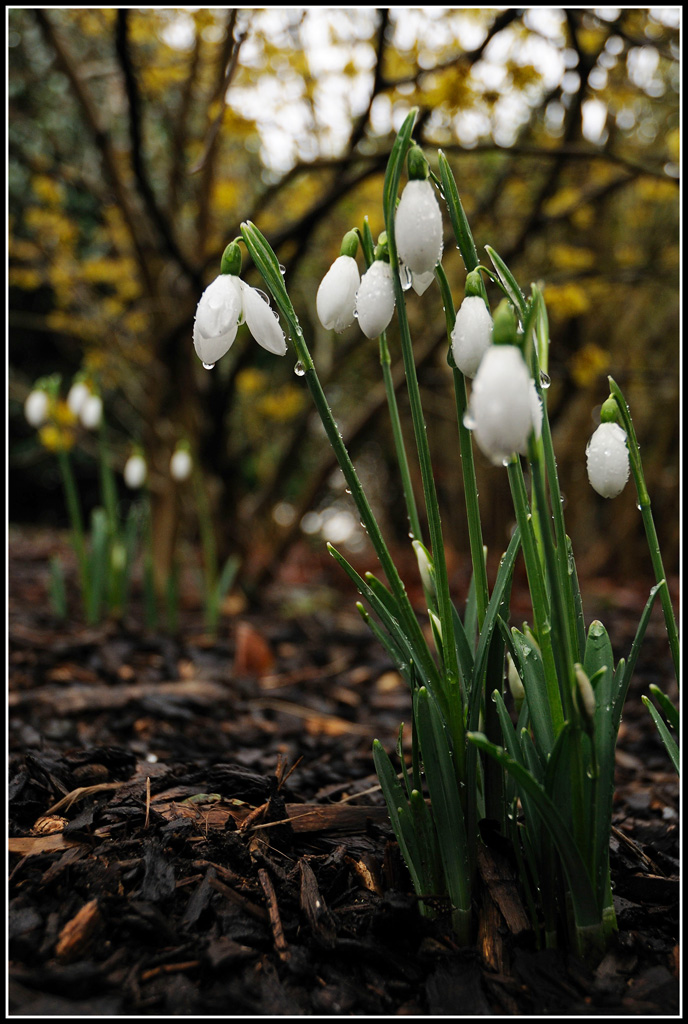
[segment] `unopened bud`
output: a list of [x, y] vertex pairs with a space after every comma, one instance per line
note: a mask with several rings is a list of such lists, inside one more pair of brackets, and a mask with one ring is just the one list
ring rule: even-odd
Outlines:
[[585, 719], [591, 724], [594, 720], [597, 704], [595, 694], [588, 676], [580, 663], [575, 663], [574, 668], [578, 690], [579, 700], [579, 705]]
[[515, 702], [517, 711], [519, 711], [525, 696], [525, 691], [521, 677], [510, 653], [507, 652], [508, 680], [510, 691]]

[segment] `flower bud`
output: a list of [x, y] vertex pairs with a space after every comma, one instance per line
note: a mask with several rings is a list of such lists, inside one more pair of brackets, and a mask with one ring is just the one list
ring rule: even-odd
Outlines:
[[370, 339], [376, 338], [388, 327], [393, 315], [395, 303], [395, 295], [391, 269], [388, 263], [377, 259], [363, 275], [356, 296], [356, 312], [362, 332]]
[[170, 473], [173, 479], [178, 482], [182, 482], [188, 479], [192, 471], [193, 465], [191, 454], [187, 446], [180, 444], [173, 453], [170, 460]]
[[606, 498], [612, 498], [621, 493], [628, 479], [630, 469], [628, 449], [626, 443], [626, 433], [617, 423], [606, 422], [600, 424], [591, 437], [586, 448], [587, 468], [590, 483], [597, 493]]
[[454, 327], [451, 334], [452, 344], [452, 355], [456, 366], [466, 376], [474, 378], [483, 356], [492, 343], [492, 319], [483, 299], [477, 296], [467, 296], [463, 301], [457, 313]]
[[516, 452], [526, 448], [530, 433], [536, 426], [532, 393], [532, 380], [518, 347], [506, 345], [491, 345], [484, 355], [474, 381], [465, 425], [473, 430], [476, 440], [481, 449], [494, 464], [503, 464]]
[[50, 406], [50, 399], [48, 394], [45, 390], [39, 389], [35, 389], [30, 392], [25, 401], [24, 406], [24, 414], [29, 425], [37, 429], [43, 426], [48, 419]]
[[396, 243], [399, 256], [412, 272], [422, 274], [431, 272], [440, 260], [443, 246], [441, 213], [434, 189], [429, 180], [410, 180], [406, 184], [397, 208], [395, 218]]
[[423, 544], [417, 540], [413, 540], [412, 546], [416, 555], [419, 571], [424, 588], [429, 596], [435, 596], [436, 592], [435, 573], [433, 561], [429, 553]]
[[123, 472], [124, 480], [127, 486], [132, 489], [138, 489], [142, 487], [145, 482], [147, 475], [147, 466], [144, 458], [140, 453], [136, 452], [130, 456], [125, 465]]
[[574, 669], [578, 691], [579, 702], [578, 702], [581, 712], [586, 723], [591, 725], [594, 721], [597, 704], [595, 694], [589, 678], [580, 663], [575, 663]]
[[328, 330], [332, 329], [340, 333], [353, 323], [356, 296], [361, 280], [356, 260], [351, 255], [340, 255], [333, 263], [321, 282], [316, 297], [316, 310], [323, 327]]
[[520, 711], [525, 695], [525, 691], [521, 677], [510, 653], [507, 651], [508, 681], [510, 691], [514, 700], [517, 711]]
[[89, 430], [95, 430], [100, 426], [103, 416], [103, 405], [102, 400], [99, 395], [89, 393], [81, 404], [79, 410], [79, 418], [83, 426]]

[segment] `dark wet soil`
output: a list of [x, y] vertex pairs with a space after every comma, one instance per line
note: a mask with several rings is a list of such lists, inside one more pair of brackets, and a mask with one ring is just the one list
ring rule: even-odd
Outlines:
[[[318, 562], [271, 587], [258, 611], [233, 599], [216, 640], [208, 640], [192, 595], [181, 608], [177, 636], [143, 628], [139, 615], [93, 627], [57, 623], [46, 602], [47, 560], [59, 539], [13, 531], [10, 537], [9, 650], [9, 946], [10, 1016], [467, 1016], [476, 1015], [673, 1016], [679, 1013], [679, 783], [640, 699], [653, 681], [670, 690], [671, 667], [661, 616], [653, 616], [622, 723], [617, 756], [617, 782], [611, 855], [619, 933], [601, 964], [587, 966], [566, 950], [541, 950], [513, 907], [519, 899], [505, 850], [485, 846], [476, 900], [476, 945], [459, 950], [445, 920], [421, 918], [376, 783], [370, 748], [375, 735], [392, 751], [409, 703], [406, 688], [354, 610], [354, 596], [327, 577]], [[620, 653], [626, 653], [650, 585], [597, 588], [595, 601]]]

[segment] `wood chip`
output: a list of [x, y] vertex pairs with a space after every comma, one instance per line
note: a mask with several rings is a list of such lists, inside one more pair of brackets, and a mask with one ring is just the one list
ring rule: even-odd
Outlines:
[[56, 944], [55, 951], [56, 958], [63, 963], [68, 963], [77, 959], [87, 948], [104, 924], [99, 908], [97, 899], [93, 899], [84, 905], [74, 917], [62, 928]]

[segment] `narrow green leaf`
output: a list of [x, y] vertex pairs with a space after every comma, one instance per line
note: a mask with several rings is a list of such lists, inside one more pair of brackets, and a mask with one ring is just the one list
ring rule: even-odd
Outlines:
[[470, 272], [480, 264], [474, 239], [460, 199], [454, 176], [445, 155], [440, 151], [438, 155], [441, 188], [448, 210], [455, 238], [463, 259], [466, 270]]
[[512, 657], [521, 670], [521, 676], [526, 694], [526, 698], [535, 740], [541, 755], [546, 758], [552, 750], [555, 739], [555, 731], [547, 694], [544, 668], [540, 652], [535, 644], [523, 633], [514, 626], [510, 632]]
[[680, 718], [678, 709], [667, 695], [660, 690], [656, 684], [650, 684], [650, 691], [659, 704], [662, 711], [670, 726], [677, 732], [679, 731], [679, 724]]
[[507, 266], [495, 250], [490, 246], [486, 244], [485, 248], [494, 266], [499, 278], [508, 294], [510, 299], [514, 306], [518, 311], [522, 319], [526, 319], [527, 307], [525, 298], [515, 278]]
[[651, 589], [638, 625], [625, 668], [618, 687], [612, 696], [614, 728], [618, 730], [624, 705], [641, 646], [647, 627], [654, 602], [659, 592], [666, 587], [666, 583], [663, 579]]
[[659, 713], [649, 699], [644, 694], [641, 699], [649, 711], [659, 732], [666, 750], [678, 775], [680, 773], [680, 754], [679, 747]]

